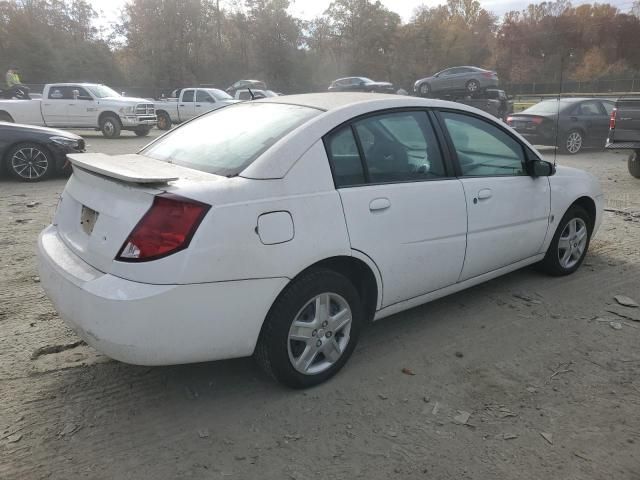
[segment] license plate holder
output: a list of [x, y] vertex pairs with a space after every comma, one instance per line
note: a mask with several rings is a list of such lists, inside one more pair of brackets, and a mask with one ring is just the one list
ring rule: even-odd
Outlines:
[[92, 234], [95, 224], [98, 219], [99, 213], [92, 209], [84, 205], [82, 206], [80, 223], [84, 232], [88, 235]]

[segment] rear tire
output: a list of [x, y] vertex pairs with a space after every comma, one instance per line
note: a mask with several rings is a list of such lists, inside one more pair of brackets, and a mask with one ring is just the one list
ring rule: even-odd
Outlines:
[[640, 178], [640, 150], [636, 150], [630, 154], [628, 158], [628, 168], [629, 172], [632, 176], [636, 178]]
[[578, 153], [583, 149], [585, 142], [585, 138], [583, 133], [579, 130], [570, 130], [563, 138], [562, 143], [558, 146], [562, 154], [574, 155]]
[[12, 176], [17, 179], [26, 182], [37, 182], [45, 179], [51, 175], [55, 169], [55, 160], [49, 150], [41, 145], [29, 142], [19, 144], [10, 149], [5, 158], [5, 164], [7, 169]]
[[274, 303], [265, 320], [254, 355], [257, 362], [265, 372], [281, 383], [291, 388], [307, 388], [324, 382], [337, 373], [345, 364], [355, 348], [363, 322], [362, 302], [355, 287], [346, 277], [332, 270], [318, 269], [304, 273], [287, 286]]
[[114, 115], [105, 115], [100, 122], [100, 129], [104, 137], [109, 139], [118, 138], [121, 132], [121, 127], [119, 118]]
[[567, 211], [561, 220], [547, 251], [545, 257], [539, 265], [543, 271], [553, 276], [562, 276], [571, 274], [579, 268], [585, 257], [589, 247], [594, 221], [584, 209], [578, 205], [573, 205]]
[[471, 93], [472, 94], [478, 93], [480, 90], [480, 83], [476, 80], [469, 80], [466, 84], [465, 89], [466, 87], [467, 92]]
[[164, 131], [169, 130], [171, 129], [172, 123], [170, 116], [167, 113], [163, 112], [159, 112], [157, 115], [157, 128]]

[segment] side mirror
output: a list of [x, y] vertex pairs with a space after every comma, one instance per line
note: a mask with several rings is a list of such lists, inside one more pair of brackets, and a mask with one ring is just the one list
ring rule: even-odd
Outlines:
[[74, 100], [78, 100], [79, 94], [79, 90], [75, 89], [72, 91], [72, 95]]
[[555, 165], [549, 162], [538, 159], [536, 159], [529, 162], [529, 171], [530, 175], [534, 177], [538, 177], [551, 176], [555, 174], [556, 170]]

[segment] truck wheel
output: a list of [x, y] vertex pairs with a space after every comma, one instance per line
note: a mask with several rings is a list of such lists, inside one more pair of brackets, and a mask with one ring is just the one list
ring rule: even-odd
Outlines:
[[113, 115], [106, 115], [101, 119], [100, 124], [100, 128], [102, 133], [104, 137], [109, 138], [116, 138], [120, 136], [121, 128], [119, 119]]
[[134, 130], [135, 135], [139, 137], [143, 137], [148, 135], [150, 133], [151, 127], [143, 126], [141, 127], [136, 127]]
[[49, 150], [42, 146], [34, 143], [22, 143], [13, 147], [8, 153], [6, 157], [5, 163], [11, 175], [20, 180], [27, 182], [37, 182], [46, 178], [54, 171], [54, 160]]
[[161, 130], [170, 130], [172, 124], [170, 116], [167, 113], [163, 112], [159, 112], [157, 115], [157, 128]]
[[640, 178], [640, 150], [636, 150], [630, 154], [628, 160], [628, 168], [629, 172], [632, 176], [636, 178]]
[[572, 130], [567, 133], [559, 146], [561, 152], [565, 154], [574, 155], [580, 152], [584, 146], [585, 140], [584, 136], [582, 132], [578, 130]]

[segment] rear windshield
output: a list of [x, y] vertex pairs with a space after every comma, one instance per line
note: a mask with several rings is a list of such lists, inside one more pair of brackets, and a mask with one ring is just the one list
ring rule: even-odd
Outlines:
[[534, 105], [523, 111], [523, 113], [532, 114], [556, 114], [558, 110], [562, 111], [571, 106], [575, 104], [574, 102], [560, 101], [560, 104], [558, 104], [558, 100], [545, 100]]
[[175, 130], [143, 150], [141, 154], [149, 157], [206, 172], [229, 177], [237, 175], [241, 172], [282, 137], [307, 121], [321, 113], [320, 110], [302, 106], [270, 103], [243, 103], [223, 108], [196, 119]]

